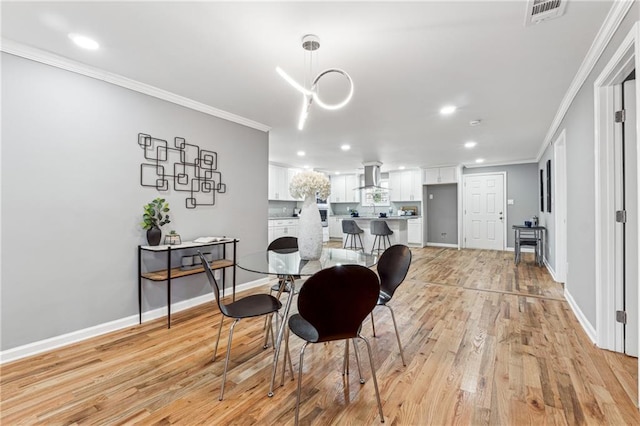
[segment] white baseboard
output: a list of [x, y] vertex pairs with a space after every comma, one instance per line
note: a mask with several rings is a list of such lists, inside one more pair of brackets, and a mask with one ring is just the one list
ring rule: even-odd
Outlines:
[[435, 243], [427, 242], [426, 246], [433, 247], [455, 248], [458, 248], [458, 245], [456, 244], [442, 243]]
[[562, 282], [558, 280], [557, 275], [553, 268], [552, 267], [548, 262], [546, 258], [544, 258], [544, 263], [547, 269], [555, 282]]
[[[535, 249], [532, 247], [521, 247], [521, 252], [535, 253]], [[504, 251], [514, 252], [516, 248], [512, 247], [506, 247]]]
[[[139, 320], [138, 314], [105, 323], [42, 340], [6, 350], [0, 352], [0, 365], [13, 361], [78, 342], [108, 333], [137, 325]], [[178, 312], [215, 300], [212, 292], [211, 293], [171, 304], [171, 310], [172, 314]], [[142, 318], [143, 322], [167, 316], [167, 308], [163, 307], [148, 311], [143, 313]], [[247, 290], [256, 287], [267, 284], [270, 278], [262, 278], [254, 281], [241, 284], [236, 287], [236, 292]]]
[[565, 287], [564, 296], [573, 312], [577, 318], [583, 329], [591, 341], [595, 345], [597, 340], [596, 338], [597, 334], [596, 331], [586, 317], [582, 312], [577, 304], [571, 295]]

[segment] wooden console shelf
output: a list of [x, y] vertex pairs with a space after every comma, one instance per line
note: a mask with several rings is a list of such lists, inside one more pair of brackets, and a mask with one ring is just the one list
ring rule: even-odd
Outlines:
[[[186, 270], [181, 269], [179, 266], [170, 270], [172, 280], [173, 279], [205, 272], [203, 267]], [[154, 281], [164, 281], [168, 279], [167, 269], [157, 271], [142, 273], [142, 277]], [[212, 261], [210, 265], [212, 270], [220, 269], [234, 266], [234, 262], [226, 259]]]
[[[235, 297], [236, 275], [236, 256], [238, 239], [222, 237], [213, 241], [205, 243], [185, 242], [179, 245], [138, 246], [138, 291], [139, 313], [139, 322], [142, 323], [142, 280], [144, 279], [155, 282], [167, 281], [167, 328], [170, 328], [171, 322], [171, 288], [172, 280], [175, 279], [203, 273], [205, 269], [201, 266], [195, 266], [192, 268], [184, 269], [179, 266], [174, 266], [176, 262], [180, 260], [180, 256], [174, 254], [175, 252], [190, 249], [190, 252], [195, 254], [201, 248], [210, 248], [214, 246], [221, 246], [222, 250], [222, 258], [211, 261], [211, 270], [222, 270], [222, 286], [223, 296], [226, 280], [226, 268], [232, 268], [233, 276], [232, 286], [234, 298]], [[163, 253], [166, 257], [166, 268], [160, 270], [143, 272], [143, 253], [147, 252]], [[232, 245], [233, 249], [232, 258], [227, 258], [227, 245]]]

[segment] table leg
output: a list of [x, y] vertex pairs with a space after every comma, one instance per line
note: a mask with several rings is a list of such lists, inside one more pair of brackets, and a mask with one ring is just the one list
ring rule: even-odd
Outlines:
[[[293, 276], [289, 276], [287, 280], [289, 283], [289, 293], [283, 314], [283, 318], [280, 325], [276, 341], [274, 345], [274, 358], [269, 392], [267, 396], [272, 397], [274, 393], [274, 387], [277, 370], [277, 367], [280, 349], [285, 329], [288, 325], [288, 317], [295, 290], [295, 281]], [[283, 368], [286, 368], [286, 357], [285, 360], [285, 364]]]

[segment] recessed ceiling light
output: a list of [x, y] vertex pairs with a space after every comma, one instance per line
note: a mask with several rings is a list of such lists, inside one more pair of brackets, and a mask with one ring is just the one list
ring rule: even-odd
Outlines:
[[448, 105], [443, 107], [440, 109], [440, 114], [445, 115], [449, 115], [455, 112], [456, 111], [456, 107], [452, 105]]
[[345, 144], [341, 146], [341, 150], [346, 151], [350, 150], [351, 149], [350, 145], [346, 144]]
[[472, 120], [469, 122], [470, 126], [477, 126], [481, 124], [481, 120], [479, 119], [474, 119], [476, 120]]
[[464, 147], [469, 149], [475, 147], [477, 144], [477, 142], [473, 141], [469, 141], [464, 144]]
[[301, 157], [306, 155], [305, 151], [298, 151], [297, 154], [298, 156], [302, 156]]
[[308, 165], [304, 165], [303, 167], [304, 169], [308, 169], [311, 167]]
[[94, 50], [99, 49], [99, 44], [94, 40], [88, 37], [78, 34], [74, 33], [70, 33], [68, 36], [76, 45], [85, 49]]
[[340, 175], [340, 173], [341, 172], [337, 171], [336, 170], [335, 175]]
[[399, 166], [399, 170], [404, 170], [405, 168], [405, 166]]
[[485, 160], [483, 158], [479, 158], [474, 161], [477, 163], [483, 163]]

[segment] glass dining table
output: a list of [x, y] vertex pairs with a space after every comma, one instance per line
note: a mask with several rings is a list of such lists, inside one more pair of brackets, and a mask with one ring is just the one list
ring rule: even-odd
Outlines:
[[237, 267], [252, 272], [271, 275], [285, 276], [288, 289], [288, 295], [283, 314], [283, 319], [280, 325], [274, 347], [275, 351], [269, 392], [268, 396], [273, 396], [274, 386], [280, 349], [292, 302], [296, 290], [295, 283], [298, 278], [310, 276], [323, 269], [341, 265], [354, 264], [369, 267], [374, 266], [377, 262], [378, 256], [368, 253], [338, 248], [323, 248], [320, 258], [316, 260], [305, 260], [300, 257], [300, 253], [295, 249], [288, 249], [270, 250], [239, 256], [236, 261]]

